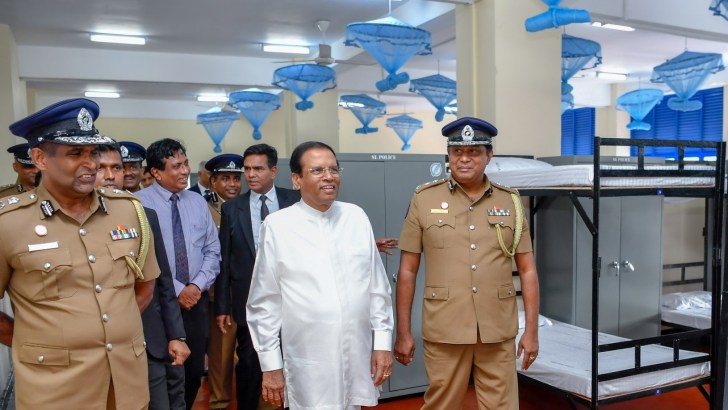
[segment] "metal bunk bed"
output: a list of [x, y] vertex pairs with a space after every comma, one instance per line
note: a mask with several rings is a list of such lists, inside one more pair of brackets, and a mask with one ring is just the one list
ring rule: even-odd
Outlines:
[[[725, 379], [725, 344], [726, 332], [725, 325], [728, 320], [728, 308], [721, 315], [722, 235], [716, 235], [706, 253], [711, 265], [709, 276], [713, 296], [711, 324], [711, 329], [688, 331], [666, 335], [600, 344], [599, 291], [601, 264], [599, 244], [600, 226], [600, 199], [604, 197], [639, 196], [701, 197], [713, 199], [710, 211], [713, 232], [723, 232], [723, 210], [726, 142], [671, 141], [605, 138], [596, 137], [594, 144], [594, 165], [593, 187], [566, 187], [520, 188], [521, 195], [530, 197], [532, 223], [542, 201], [554, 196], [568, 196], [592, 236], [591, 323], [591, 397], [571, 393], [533, 378], [526, 373], [519, 373], [519, 379], [537, 383], [565, 394], [573, 408], [579, 403], [596, 410], [601, 405], [692, 387], [697, 387], [709, 402], [711, 409], [721, 409]], [[602, 398], [599, 393], [599, 383], [709, 361], [711, 370], [709, 374], [688, 380], [628, 393]], [[669, 177], [710, 178], [715, 182], [709, 185], [671, 186], [602, 187], [602, 178], [633, 178]], [[636, 147], [638, 153], [637, 166], [631, 169], [604, 169], [600, 166], [601, 148], [607, 146], [623, 146]], [[645, 166], [645, 147], [677, 147], [678, 155], [677, 167], [673, 169], [651, 169]], [[634, 355], [634, 365], [631, 369], [599, 373], [599, 354], [630, 348]], [[704, 170], [687, 169], [684, 157], [686, 148], [716, 149], [716, 164], [714, 169]], [[658, 344], [671, 347], [673, 356], [670, 362], [645, 365], [642, 361], [643, 346]], [[681, 342], [707, 337], [710, 341], [710, 352], [700, 357], [681, 357]], [[578, 197], [591, 198], [593, 206], [592, 219], [587, 214]], [[710, 386], [710, 393], [704, 388], [706, 384]]]

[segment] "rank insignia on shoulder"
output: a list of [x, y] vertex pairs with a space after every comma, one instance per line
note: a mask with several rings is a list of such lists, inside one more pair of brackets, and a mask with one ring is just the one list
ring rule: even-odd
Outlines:
[[501, 209], [497, 207], [493, 207], [492, 209], [487, 209], [488, 216], [509, 216], [511, 212], [507, 209]]
[[139, 234], [136, 228], [127, 228], [123, 225], [120, 225], [110, 232], [111, 237], [114, 241], [118, 240], [129, 239], [139, 237]]
[[9, 205], [11, 205], [19, 202], [21, 200], [18, 197], [14, 196], [7, 198], [7, 200]]

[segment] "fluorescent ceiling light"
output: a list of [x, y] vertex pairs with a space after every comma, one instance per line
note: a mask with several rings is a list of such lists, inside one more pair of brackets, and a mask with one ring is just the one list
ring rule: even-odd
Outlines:
[[225, 95], [199, 95], [198, 94], [197, 101], [202, 102], [228, 102], [229, 98]]
[[96, 42], [111, 43], [120, 44], [141, 45], [145, 44], [145, 37], [126, 36], [118, 35], [96, 34], [90, 35], [90, 40]]
[[597, 78], [608, 80], [617, 80], [622, 81], [627, 79], [628, 78], [628, 74], [619, 73], [603, 72], [599, 71], [601, 72], [597, 72]]
[[632, 27], [628, 26], [609, 23], [594, 22], [590, 25], [597, 27], [621, 31], [625, 31], [630, 32], [636, 30]]
[[116, 92], [98, 91], [86, 91], [84, 95], [89, 98], [120, 98], [120, 93]]
[[310, 49], [305, 46], [284, 45], [270, 44], [263, 44], [263, 52], [275, 53], [298, 54], [307, 55], [310, 53]]

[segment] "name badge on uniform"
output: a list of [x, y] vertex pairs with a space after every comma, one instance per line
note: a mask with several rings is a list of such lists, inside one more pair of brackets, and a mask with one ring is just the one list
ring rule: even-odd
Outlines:
[[447, 214], [449, 213], [448, 209], [431, 209], [431, 214]]
[[139, 236], [139, 234], [136, 228], [126, 228], [124, 225], [120, 225], [110, 232], [111, 237], [113, 241], [127, 239], [135, 238]]
[[499, 209], [498, 207], [494, 207], [491, 209], [487, 209], [488, 216], [510, 216], [510, 211], [507, 209]]
[[44, 250], [55, 249], [59, 248], [58, 242], [56, 240], [55, 242], [36, 244], [29, 244], [28, 247], [29, 252], [32, 252]]

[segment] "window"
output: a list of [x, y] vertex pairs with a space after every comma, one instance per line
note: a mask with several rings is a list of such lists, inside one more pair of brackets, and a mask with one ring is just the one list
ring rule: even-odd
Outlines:
[[595, 132], [595, 108], [577, 108], [579, 109], [568, 110], [562, 113], [561, 122], [561, 155], [593, 155], [593, 148]]
[[[652, 128], [647, 131], [631, 130], [631, 138], [646, 139], [681, 140], [722, 141], [723, 119], [723, 87], [698, 91], [691, 99], [701, 101], [704, 106], [699, 110], [686, 112], [676, 111], [669, 108], [666, 102], [675, 95], [668, 95], [644, 118], [644, 122], [651, 124]], [[690, 160], [714, 159], [716, 154], [714, 149], [689, 148], [685, 153], [685, 159]], [[677, 148], [645, 147], [645, 156], [658, 156], [670, 159], [677, 159]], [[636, 147], [632, 149], [631, 155], [636, 156], [637, 151]]]

